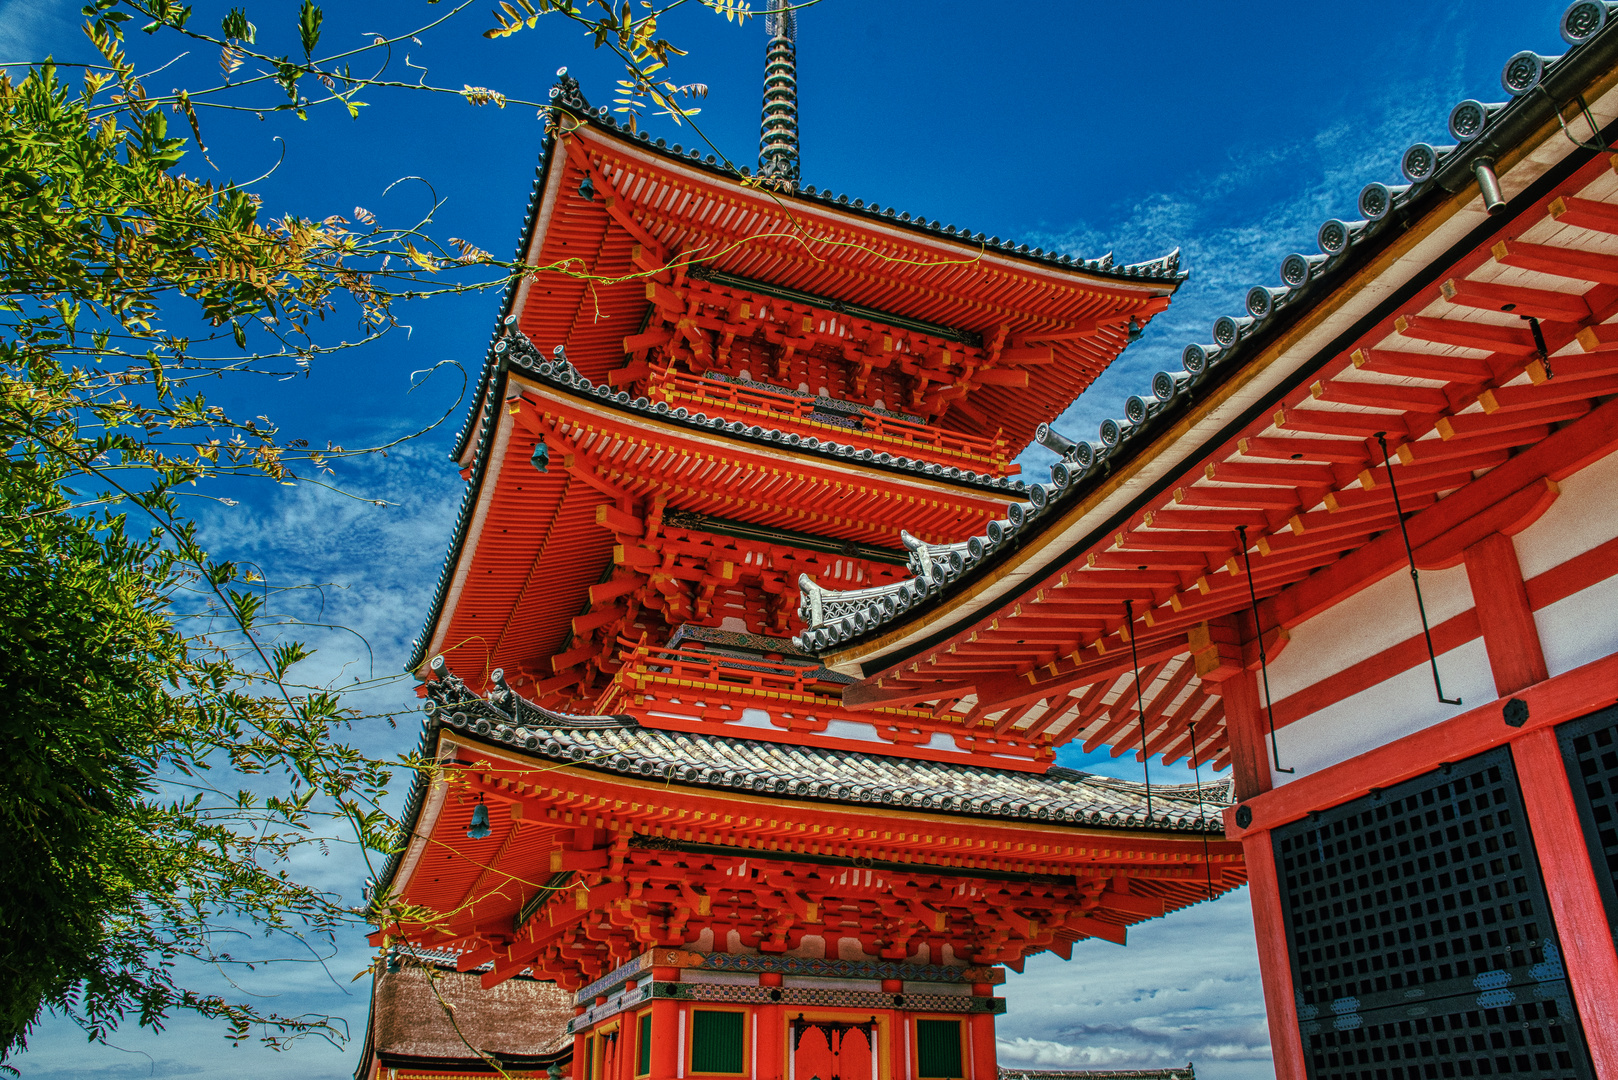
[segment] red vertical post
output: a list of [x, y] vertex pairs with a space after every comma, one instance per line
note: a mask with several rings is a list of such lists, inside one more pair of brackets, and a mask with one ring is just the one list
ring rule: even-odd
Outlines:
[[1233, 770], [1235, 796], [1239, 802], [1272, 789], [1267, 715], [1258, 685], [1257, 672], [1246, 665], [1244, 642], [1250, 636], [1251, 621], [1230, 615], [1213, 619], [1189, 632], [1188, 643], [1197, 674], [1210, 692], [1222, 696], [1225, 707], [1225, 723]]
[[1618, 958], [1555, 729], [1544, 727], [1511, 742], [1512, 754], [1574, 997], [1598, 1077], [1618, 1077], [1618, 1027], [1612, 1020], [1618, 1013]]
[[[651, 1005], [650, 1080], [673, 1080], [678, 1075], [679, 1033], [679, 1002], [666, 998], [654, 998]], [[652, 976], [654, 989], [658, 982], [678, 981], [679, 968], [654, 967]], [[639, 1037], [638, 1023], [635, 1037]]]
[[998, 1072], [995, 1036], [995, 1022], [993, 1013], [973, 1013], [970, 1018], [971, 1031], [972, 1061], [970, 1073], [972, 1080], [997, 1080]]
[[[757, 1064], [754, 1080], [780, 1080], [785, 1074], [783, 1047], [785, 1019], [783, 1007], [777, 1004], [755, 1006], [756, 1028], [755, 1056]], [[760, 973], [759, 980], [761, 986], [774, 988], [783, 985], [783, 976], [778, 972]]]
[[1272, 778], [1267, 715], [1255, 671], [1242, 668], [1220, 683], [1220, 690], [1225, 706], [1227, 739], [1231, 754], [1236, 799], [1240, 801], [1271, 790]]
[[1510, 538], [1500, 533], [1494, 533], [1463, 551], [1463, 558], [1497, 692], [1501, 698], [1547, 678], [1548, 671], [1513, 543]]
[[[585, 1069], [585, 1046], [588, 1035], [587, 1031], [581, 1026], [576, 1028], [573, 1038], [573, 1055], [570, 1067], [572, 1080], [594, 1080], [587, 1073]], [[585, 1012], [584, 1006], [575, 1006], [574, 1012], [576, 1025], [578, 1020], [576, 1019]]]
[[1273, 1062], [1276, 1080], [1306, 1080], [1305, 1054], [1298, 1025], [1295, 994], [1277, 871], [1270, 833], [1266, 830], [1244, 836], [1242, 840], [1272, 1047]]
[[909, 1080], [911, 1073], [908, 1062], [912, 1037], [908, 1015], [896, 1009], [889, 1012], [890, 1050], [888, 1057], [888, 1076], [882, 1080]]

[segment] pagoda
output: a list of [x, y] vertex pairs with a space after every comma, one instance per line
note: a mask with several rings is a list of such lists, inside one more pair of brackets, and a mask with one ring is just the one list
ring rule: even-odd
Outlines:
[[[1134, 265], [1056, 255], [799, 183], [793, 13], [771, 10], [761, 161], [756, 175], [618, 123], [561, 71], [519, 256], [535, 268], [509, 295], [456, 456], [468, 485], [444, 572], [413, 661], [425, 700], [422, 772], [410, 794], [400, 846], [373, 886], [377, 944], [398, 964], [445, 964], [493, 989], [514, 978], [549, 981], [573, 995], [571, 1074], [578, 1080], [739, 1076], [860, 1080], [995, 1080], [995, 986], [1035, 952], [1069, 955], [1082, 939], [1125, 944], [1127, 927], [1243, 885], [1242, 851], [1221, 835], [1227, 785], [1128, 783], [1053, 766], [1064, 729], [1055, 710], [1020, 724], [982, 716], [970, 692], [927, 704], [845, 702], [853, 678], [821, 664], [803, 635], [847, 606], [889, 613], [931, 601], [912, 581], [972, 574], [998, 541], [1043, 512], [1050, 489], [1018, 480], [1015, 458], [1166, 306], [1182, 278], [1176, 254]], [[1174, 713], [1191, 724], [1208, 709], [1198, 696]]]
[[[1235, 774], [1226, 835], [1243, 843], [1278, 1080], [1427, 1080], [1444, 1076], [1585, 1080], [1618, 1076], [1618, 408], [1618, 5], [1576, 0], [1561, 16], [1562, 55], [1525, 50], [1507, 58], [1496, 100], [1464, 99], [1360, 191], [1353, 212], [1332, 220], [1182, 354], [1182, 370], [1160, 373], [1091, 438], [1044, 429], [1041, 440], [1058, 454], [1041, 512], [967, 541], [982, 557], [961, 568], [958, 545], [919, 548], [915, 575], [899, 583], [819, 590], [801, 644], [850, 682], [841, 703], [852, 712], [931, 708], [969, 734], [990, 723], [1009, 738], [1037, 730], [1138, 757], [1192, 753]], [[1195, 725], [1184, 721], [1186, 694], [1208, 703]]]

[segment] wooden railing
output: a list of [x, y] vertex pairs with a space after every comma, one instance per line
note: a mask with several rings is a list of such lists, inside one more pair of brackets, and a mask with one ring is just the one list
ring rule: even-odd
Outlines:
[[860, 426], [844, 425], [815, 418], [815, 400], [776, 391], [764, 386], [739, 384], [673, 372], [652, 376], [648, 390], [649, 398], [696, 412], [720, 404], [727, 412], [758, 417], [761, 425], [854, 445], [1002, 475], [1014, 470], [1008, 469], [1009, 446], [1002, 435], [987, 439], [863, 411], [850, 415]]

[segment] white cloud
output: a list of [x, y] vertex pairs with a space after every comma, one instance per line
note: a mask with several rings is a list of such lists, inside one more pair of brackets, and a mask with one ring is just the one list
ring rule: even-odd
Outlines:
[[78, 32], [77, 12], [81, 5], [57, 0], [4, 0], [0, 5], [0, 61], [15, 62], [38, 60], [52, 53], [64, 59], [83, 51], [83, 38]]
[[1091, 939], [1076, 946], [1071, 962], [1046, 954], [1031, 959], [1023, 975], [1010, 974], [1003, 990], [1009, 1010], [997, 1023], [1001, 1064], [1034, 1068], [1159, 1068], [1194, 1061], [1200, 1076], [1213, 1080], [1255, 1080], [1272, 1075], [1270, 1048], [1246, 889], [1131, 928], [1126, 948]]
[[[1127, 351], [1053, 425], [1069, 437], [1094, 439], [1102, 419], [1120, 416], [1126, 397], [1147, 392], [1154, 370], [1181, 371], [1180, 352], [1187, 343], [1209, 341], [1213, 322], [1222, 315], [1242, 315], [1249, 286], [1277, 284], [1280, 261], [1291, 252], [1315, 253], [1317, 227], [1328, 218], [1356, 219], [1355, 203], [1360, 189], [1372, 181], [1399, 183], [1398, 162], [1403, 150], [1416, 141], [1442, 142], [1449, 105], [1466, 95], [1457, 64], [1455, 70], [1399, 82], [1399, 94], [1353, 104], [1357, 123], [1339, 123], [1313, 135], [1278, 140], [1272, 132], [1233, 141], [1225, 160], [1190, 173], [1174, 190], [1138, 194], [1079, 222], [1055, 223], [1025, 239], [1049, 250], [1091, 255], [1116, 249], [1120, 263], [1150, 258], [1181, 246], [1181, 267], [1191, 273], [1166, 312], [1155, 318], [1141, 341]], [[1035, 443], [1020, 457], [1026, 479], [1044, 479], [1056, 456]], [[1380, 58], [1407, 71], [1419, 70], [1399, 59]], [[1254, 207], [1265, 209], [1259, 217], [1250, 216]]]
[[[312, 683], [398, 675], [398, 679], [352, 695], [348, 702], [368, 714], [351, 736], [368, 753], [385, 758], [414, 748], [419, 730], [414, 681], [402, 671], [437, 582], [463, 485], [440, 448], [411, 443], [388, 454], [341, 464], [338, 485], [358, 499], [314, 486], [258, 486], [241, 493], [241, 506], [208, 508], [201, 516], [202, 540], [215, 557], [240, 559], [269, 569], [275, 587], [310, 581], [324, 587], [278, 594], [269, 609], [306, 622], [289, 633], [319, 650], [294, 673]], [[46, 1016], [15, 1063], [36, 1080], [86, 1076], [234, 1078], [247, 1074], [267, 1080], [343, 1080], [353, 1074], [369, 1001], [369, 980], [350, 981], [372, 958], [361, 927], [338, 935], [335, 956], [329, 943], [313, 943], [313, 953], [284, 938], [242, 937], [225, 946], [241, 959], [285, 958], [247, 972], [235, 967], [228, 974], [192, 963], [178, 969], [182, 984], [251, 999], [259, 1008], [288, 1014], [325, 1013], [346, 1022], [352, 1040], [344, 1050], [312, 1037], [279, 1054], [253, 1043], [230, 1048], [219, 1025], [177, 1014], [160, 1034], [140, 1029], [132, 1021], [112, 1036], [112, 1045], [88, 1043], [76, 1027], [60, 1017]], [[301, 850], [286, 868], [298, 879], [358, 903], [367, 870], [349, 835], [337, 828], [324, 852], [314, 845]], [[397, 774], [392, 809], [403, 803], [409, 780]], [[399, 718], [397, 729], [386, 723], [389, 713]]]

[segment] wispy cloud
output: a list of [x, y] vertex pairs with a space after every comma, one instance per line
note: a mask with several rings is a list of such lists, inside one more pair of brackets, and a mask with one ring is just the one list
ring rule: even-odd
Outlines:
[[[1142, 341], [1132, 347], [1053, 425], [1072, 438], [1093, 438], [1103, 419], [1121, 416], [1124, 399], [1147, 391], [1153, 371], [1181, 371], [1180, 352], [1187, 343], [1209, 341], [1213, 322], [1222, 315], [1242, 315], [1245, 295], [1250, 286], [1278, 284], [1278, 265], [1290, 252], [1315, 253], [1318, 225], [1332, 217], [1354, 220], [1359, 190], [1370, 181], [1399, 182], [1398, 161], [1404, 149], [1418, 140], [1442, 143], [1450, 105], [1477, 89], [1464, 86], [1457, 66], [1398, 83], [1399, 93], [1353, 102], [1353, 118], [1308, 135], [1278, 138], [1268, 131], [1233, 140], [1224, 160], [1192, 169], [1173, 190], [1140, 193], [1080, 222], [1055, 223], [1025, 239], [1049, 250], [1091, 254], [1115, 249], [1121, 262], [1150, 258], [1180, 246], [1189, 277], [1166, 312], [1154, 319]], [[1036, 443], [1020, 457], [1027, 478], [1044, 478], [1056, 457]]]
[[998, 1050], [1002, 1065], [1050, 1069], [1095, 1068], [1159, 1068], [1194, 1061], [1199, 1075], [1210, 1080], [1255, 1080], [1272, 1075], [1270, 1048], [1246, 890], [1131, 928], [1126, 948], [1094, 940], [1076, 945], [1071, 962], [1046, 954], [1031, 959], [1023, 975], [1010, 975], [1004, 989], [1009, 1011], [998, 1022]]
[[48, 55], [76, 54], [82, 50], [84, 40], [78, 32], [77, 12], [81, 5], [55, 0], [0, 0], [0, 62], [23, 62], [43, 59]]
[[[251, 487], [237, 507], [212, 506], [201, 515], [202, 540], [214, 555], [266, 567], [275, 588], [307, 583], [311, 586], [273, 595], [268, 614], [299, 620], [287, 633], [318, 650], [293, 673], [307, 683], [376, 683], [346, 696], [346, 703], [367, 714], [350, 735], [365, 752], [385, 758], [413, 749], [420, 730], [414, 680], [403, 674], [411, 638], [418, 632], [444, 557], [463, 483], [439, 446], [422, 443], [341, 464], [332, 490], [310, 485]], [[301, 944], [283, 937], [231, 939], [227, 945], [240, 960], [282, 958], [249, 972], [190, 964], [178, 969], [186, 985], [251, 999], [261, 1008], [291, 1015], [327, 1014], [346, 1022], [353, 1043], [342, 1049], [313, 1037], [280, 1054], [253, 1043], [234, 1048], [222, 1043], [220, 1026], [180, 1014], [159, 1034], [128, 1024], [106, 1045], [88, 1043], [76, 1027], [60, 1017], [46, 1017], [18, 1061], [26, 1076], [43, 1080], [90, 1075], [117, 1077], [261, 1077], [267, 1080], [342, 1080], [352, 1074], [369, 1004], [369, 980], [350, 981], [372, 958], [362, 928], [351, 928], [332, 943]], [[349, 834], [337, 830], [326, 845], [302, 848], [286, 868], [294, 877], [358, 904], [368, 870]], [[410, 782], [398, 777], [390, 808], [397, 812]]]

